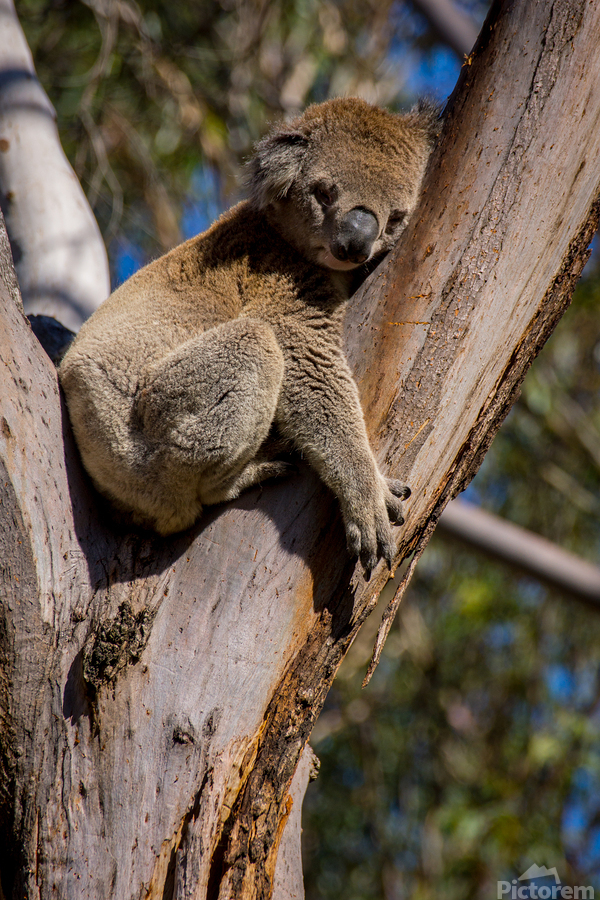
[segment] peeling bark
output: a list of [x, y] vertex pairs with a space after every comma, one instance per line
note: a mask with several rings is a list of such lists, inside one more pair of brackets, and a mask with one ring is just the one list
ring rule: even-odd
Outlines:
[[[297, 764], [340, 661], [390, 575], [381, 565], [368, 581], [346, 554], [340, 517], [330, 494], [307, 468], [286, 484], [267, 485], [209, 513], [194, 530], [169, 540], [118, 530], [81, 470], [50, 362], [41, 350], [7, 286], [0, 291], [0, 461], [2, 601], [0, 609], [0, 870], [4, 895], [8, 898], [209, 898], [284, 898], [277, 856], [295, 811], [290, 792]], [[465, 66], [452, 99], [418, 214], [397, 248], [353, 300], [347, 322], [347, 349], [356, 373], [373, 444], [384, 469], [413, 487], [405, 528], [398, 531], [398, 565], [450, 499], [468, 483], [515, 398], [526, 370], [569, 302], [600, 213], [600, 7], [567, 0], [515, 0], [494, 5], [469, 66]]]

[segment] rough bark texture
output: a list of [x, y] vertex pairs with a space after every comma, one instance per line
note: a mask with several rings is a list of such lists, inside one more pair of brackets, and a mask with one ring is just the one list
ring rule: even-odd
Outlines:
[[[58, 392], [55, 373], [7, 288], [0, 296], [0, 465], [2, 599], [0, 614], [0, 870], [6, 898], [210, 898], [267, 898], [271, 895], [278, 851], [292, 807], [290, 785], [297, 763], [341, 659], [389, 575], [381, 565], [368, 582], [345, 553], [342, 524], [331, 496], [307, 469], [286, 484], [269, 485], [209, 514], [195, 529], [172, 540], [117, 531], [83, 475]], [[450, 498], [467, 485], [517, 394], [523, 375], [569, 302], [600, 213], [600, 6], [571, 0], [517, 0], [496, 4], [454, 94], [418, 216], [397, 250], [352, 303], [346, 334], [373, 441], [383, 467], [413, 486], [406, 527], [398, 531], [398, 563]]]

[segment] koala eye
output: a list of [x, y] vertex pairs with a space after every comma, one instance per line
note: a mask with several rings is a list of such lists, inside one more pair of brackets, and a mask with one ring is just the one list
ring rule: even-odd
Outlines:
[[394, 210], [390, 215], [388, 219], [385, 231], [389, 234], [393, 232], [399, 225], [403, 223], [407, 215], [406, 211]]
[[317, 184], [313, 189], [313, 194], [320, 205], [324, 208], [328, 208], [332, 206], [336, 199], [336, 192], [335, 188], [328, 188], [321, 184]]

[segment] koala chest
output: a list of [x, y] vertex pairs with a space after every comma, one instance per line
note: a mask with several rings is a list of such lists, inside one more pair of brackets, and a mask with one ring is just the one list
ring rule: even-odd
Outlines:
[[241, 304], [240, 316], [248, 318], [255, 318], [269, 324], [277, 334], [303, 334], [303, 341], [323, 338], [338, 344], [341, 340], [341, 335], [345, 298], [335, 290], [326, 273], [314, 270], [313, 266], [275, 267], [273, 271], [256, 273], [248, 270], [238, 281]]

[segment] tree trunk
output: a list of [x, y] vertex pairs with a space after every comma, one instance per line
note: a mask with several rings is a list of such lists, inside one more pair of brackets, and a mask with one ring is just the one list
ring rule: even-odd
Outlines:
[[77, 178], [62, 149], [57, 130], [55, 112], [36, 75], [31, 54], [16, 14], [13, 0], [0, 0], [1, 39], [0, 44], [0, 203], [5, 215], [26, 312], [54, 317], [75, 331], [109, 294], [110, 284], [106, 250], [96, 221]]
[[[2, 288], [0, 323], [0, 418], [3, 592], [0, 619], [0, 866], [5, 898], [162, 898], [265, 898], [297, 893], [297, 879], [275, 865], [293, 803], [290, 787], [296, 766], [342, 657], [390, 575], [381, 564], [368, 581], [346, 554], [341, 520], [331, 495], [307, 469], [289, 482], [267, 485], [211, 512], [190, 532], [168, 540], [116, 530], [82, 472], [57, 387], [56, 376], [8, 289]], [[398, 564], [430, 530], [447, 501], [468, 483], [517, 394], [524, 373], [566, 308], [600, 215], [600, 5], [569, 0], [496, 2], [453, 96], [419, 210], [401, 243], [350, 304], [346, 337], [374, 447], [384, 470], [412, 484], [406, 525], [398, 531]], [[293, 790], [305, 779], [307, 755]]]

